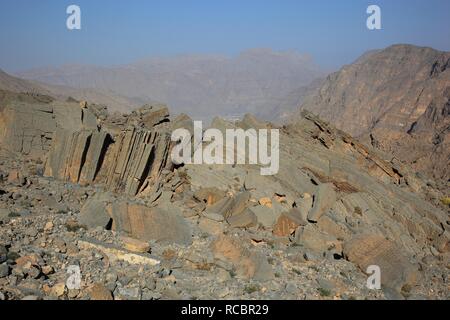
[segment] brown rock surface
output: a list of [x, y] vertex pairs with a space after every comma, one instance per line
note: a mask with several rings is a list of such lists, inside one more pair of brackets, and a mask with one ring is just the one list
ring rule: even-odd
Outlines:
[[409, 164], [417, 170], [421, 170], [433, 177], [446, 181], [450, 178], [448, 169], [449, 164], [450, 84], [450, 53], [437, 51], [430, 48], [425, 48], [408, 45], [395, 45], [382, 50], [376, 51], [365, 55], [354, 63], [329, 76], [317, 92], [306, 99], [301, 108], [309, 110], [355, 136], [370, 136], [372, 144], [392, 153]]

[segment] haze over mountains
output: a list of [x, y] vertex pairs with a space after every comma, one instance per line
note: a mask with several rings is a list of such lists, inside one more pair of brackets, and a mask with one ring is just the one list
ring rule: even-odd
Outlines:
[[[267, 49], [250, 49], [234, 57], [207, 55], [193, 55], [159, 58], [150, 58], [127, 65], [111, 67], [100, 67], [83, 65], [42, 68], [20, 73], [20, 77], [39, 81], [53, 85], [58, 85], [80, 89], [91, 89], [102, 92], [108, 92], [137, 101], [154, 102], [161, 102], [169, 105], [172, 113], [186, 113], [196, 119], [203, 120], [218, 116], [237, 118], [249, 112], [266, 119], [273, 119], [275, 115], [274, 110], [278, 110], [282, 104], [291, 110], [298, 106], [303, 95], [301, 88], [308, 85], [314, 80], [327, 74], [307, 55], [303, 55], [293, 51], [277, 52]], [[292, 92], [301, 92], [297, 94], [292, 97]]]

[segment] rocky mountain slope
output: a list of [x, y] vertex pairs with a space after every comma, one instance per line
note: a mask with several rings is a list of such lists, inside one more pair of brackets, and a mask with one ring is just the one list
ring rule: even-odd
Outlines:
[[386, 151], [391, 152], [398, 158], [409, 164], [415, 169], [425, 173], [432, 178], [443, 182], [443, 188], [447, 188], [450, 177], [450, 67], [450, 52], [442, 52], [431, 49], [407, 45], [395, 45], [385, 49], [369, 52], [352, 64], [344, 67], [339, 71], [330, 75], [319, 89], [305, 100], [301, 108], [309, 110], [355, 136], [360, 136]]
[[273, 108], [283, 102], [286, 96], [299, 87], [307, 85], [316, 78], [324, 75], [320, 68], [307, 56], [292, 52], [274, 52], [268, 49], [254, 49], [245, 51], [233, 58], [218, 56], [201, 55], [181, 56], [169, 58], [151, 58], [128, 65], [114, 67], [70, 66], [33, 70], [21, 73], [20, 77], [37, 80], [54, 85], [61, 85], [81, 89], [89, 88], [104, 92], [108, 91], [125, 97], [147, 101], [158, 101], [170, 105], [174, 114], [185, 113], [198, 120], [210, 120], [217, 115], [233, 118], [241, 117], [248, 112], [267, 118], [271, 118]]
[[[367, 146], [309, 113], [304, 113], [298, 123], [280, 128], [280, 172], [273, 176], [261, 176], [258, 165], [173, 165], [169, 157], [171, 148], [170, 133], [176, 128], [192, 128], [192, 120], [183, 114], [170, 121], [167, 108], [150, 104], [127, 114], [110, 114], [103, 108], [91, 104], [45, 100], [10, 99], [0, 113], [2, 136], [10, 137], [0, 142], [0, 299], [255, 299], [449, 299], [449, 209], [439, 201], [443, 194], [400, 162], [386, 156], [372, 146]], [[241, 121], [230, 122], [217, 118], [212, 124], [218, 128], [274, 128], [247, 114]], [[368, 290], [366, 270], [370, 264], [381, 267], [382, 290]], [[81, 280], [75, 288], [68, 280], [68, 270], [75, 267], [80, 269]]]

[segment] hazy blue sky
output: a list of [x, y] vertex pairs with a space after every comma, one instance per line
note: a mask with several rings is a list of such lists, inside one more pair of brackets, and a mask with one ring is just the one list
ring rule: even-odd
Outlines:
[[[433, 47], [442, 50], [450, 50], [450, 0], [304, 0], [163, 0], [159, 1], [153, 0], [0, 0], [0, 68], [12, 72], [34, 67], [72, 63], [85, 63], [107, 65], [128, 63], [151, 55], [169, 55], [189, 53], [218, 53], [232, 55], [249, 48], [266, 47], [276, 50], [294, 49], [300, 52], [311, 54], [319, 64], [334, 68], [352, 61], [368, 49], [381, 48], [396, 43], [409, 43]], [[369, 31], [366, 27], [366, 9], [369, 4], [378, 4], [382, 10], [382, 31]], [[66, 27], [66, 7], [71, 4], [80, 5], [82, 12], [82, 31], [69, 31]]]

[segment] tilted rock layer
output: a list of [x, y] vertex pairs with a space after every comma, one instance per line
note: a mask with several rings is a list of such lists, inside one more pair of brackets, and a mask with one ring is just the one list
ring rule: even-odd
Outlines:
[[309, 110], [352, 135], [365, 137], [374, 145], [392, 153], [400, 159], [409, 163], [413, 168], [424, 172], [433, 178], [441, 179], [446, 183], [450, 178], [450, 99], [450, 53], [437, 51], [432, 49], [405, 45], [395, 45], [382, 50], [368, 53], [352, 64], [344, 67], [339, 71], [330, 75], [318, 90], [306, 99], [301, 108]]

